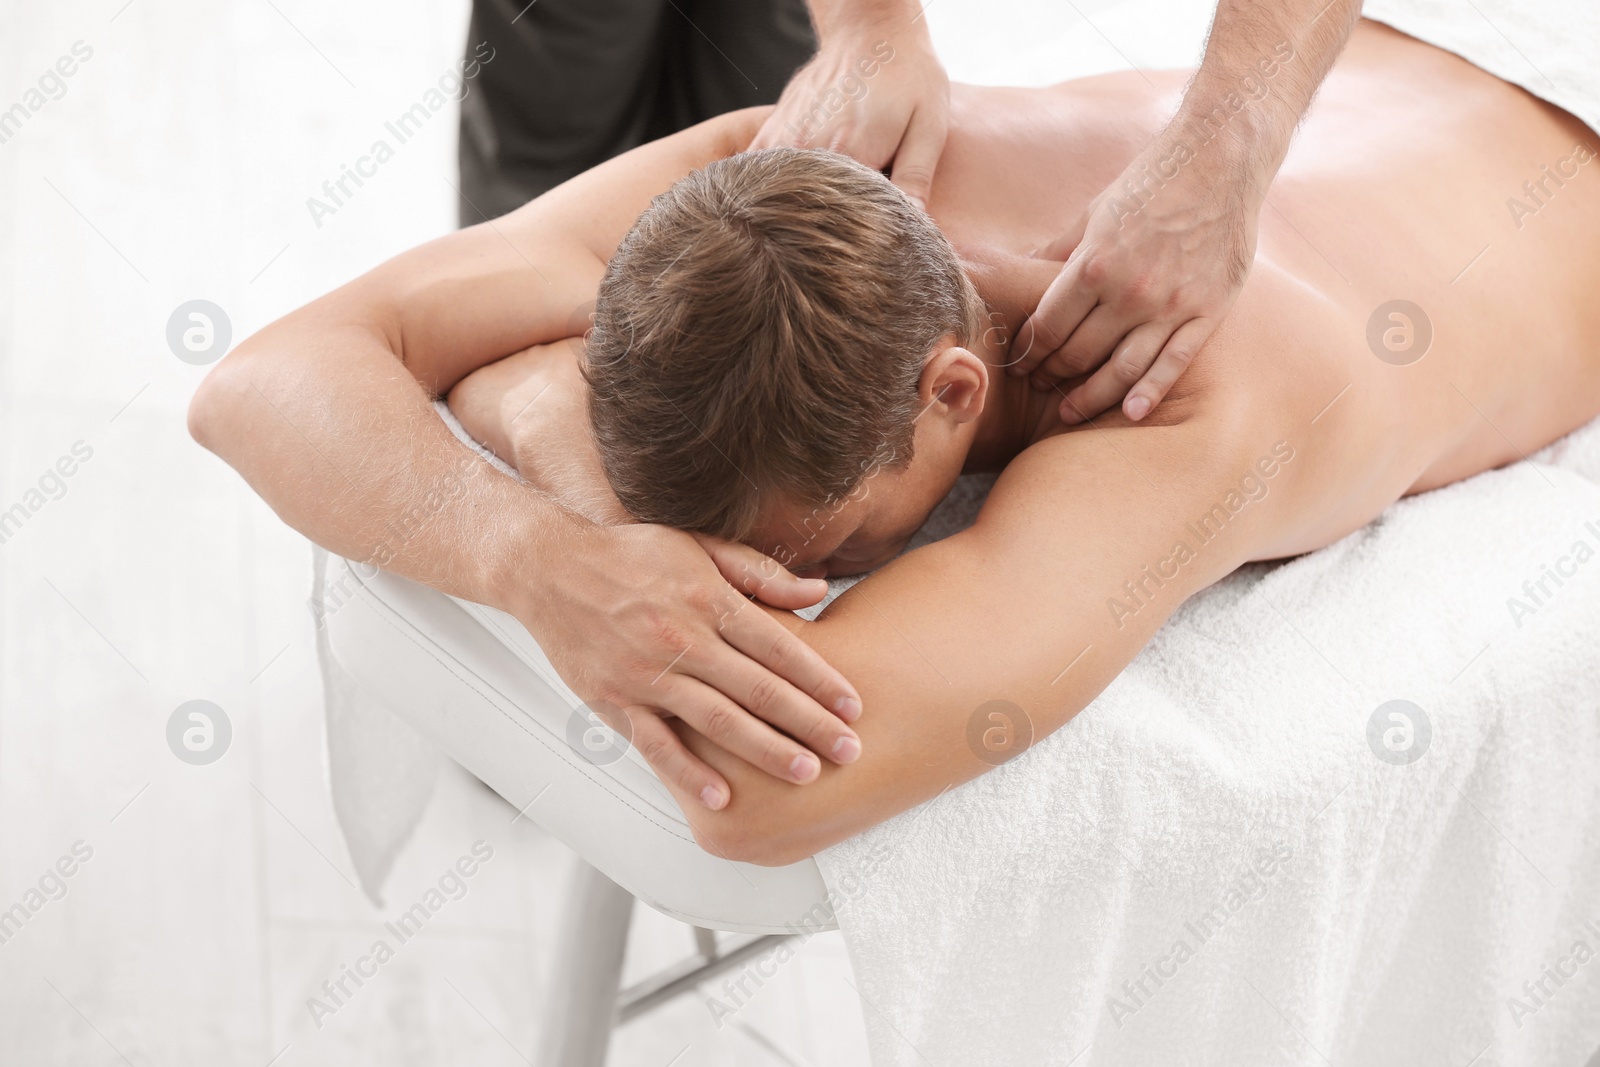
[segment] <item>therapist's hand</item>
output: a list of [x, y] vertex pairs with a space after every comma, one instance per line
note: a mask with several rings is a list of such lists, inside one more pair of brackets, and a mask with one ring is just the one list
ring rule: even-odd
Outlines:
[[891, 180], [920, 205], [925, 207], [946, 138], [949, 118], [949, 79], [933, 48], [916, 4], [858, 3], [859, 11], [826, 12], [822, 4], [812, 5], [822, 43], [817, 55], [794, 75], [750, 149], [783, 146], [828, 149], [846, 154], [867, 165], [888, 172]]
[[1136, 421], [1146, 416], [1167, 393], [1232, 306], [1254, 259], [1259, 211], [1288, 150], [1292, 135], [1360, 16], [1361, 0], [1218, 0], [1203, 59], [1173, 120], [1108, 189], [1094, 200], [1077, 227], [1040, 252], [1066, 264], [1016, 338], [1014, 350], [1026, 353], [1011, 369], [1050, 389], [1064, 377], [1095, 372], [1063, 397], [1060, 414], [1068, 423], [1081, 422], [1121, 401], [1124, 414]]
[[[1248, 171], [1219, 158], [1178, 163], [1183, 152], [1160, 139], [1088, 206], [1077, 226], [1035, 254], [1066, 262], [1019, 334], [1016, 349], [1027, 353], [1010, 368], [1012, 375], [1030, 375], [1038, 388], [1053, 388], [1061, 379], [1095, 372], [1063, 396], [1059, 411], [1066, 424], [1082, 422], [1121, 402], [1125, 415], [1136, 421], [1145, 417], [1165, 396], [1230, 309], [1241, 288], [1254, 257], [1260, 200], [1250, 183]], [[1170, 177], [1152, 190], [1151, 174]]]
[[726, 805], [731, 792], [725, 779], [688, 750], [661, 717], [676, 716], [725, 749], [771, 775], [797, 784], [813, 781], [820, 772], [819, 756], [848, 764], [860, 754], [860, 741], [848, 725], [862, 713], [856, 690], [806, 644], [752, 604], [746, 593], [777, 608], [796, 609], [817, 603], [827, 591], [824, 581], [799, 579], [757, 550], [656, 525], [584, 526], [569, 531], [560, 571], [542, 576], [514, 611], [564, 678], [607, 723], [626, 735], [661, 777], [716, 810]]

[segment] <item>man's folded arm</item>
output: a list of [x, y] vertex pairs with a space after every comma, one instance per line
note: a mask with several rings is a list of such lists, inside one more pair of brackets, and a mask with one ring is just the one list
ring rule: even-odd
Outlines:
[[[1253, 504], [1202, 547], [1184, 525], [1238, 487], [1240, 475], [1269, 447], [1207, 419], [1179, 425], [1070, 434], [1036, 445], [1006, 469], [973, 528], [908, 554], [843, 594], [815, 623], [790, 622], [803, 638], [849, 674], [874, 712], [858, 725], [864, 755], [849, 767], [826, 767], [818, 782], [801, 790], [753, 774], [736, 758], [683, 728], [691, 748], [733, 783], [735, 801], [720, 812], [685, 810], [703, 848], [732, 859], [775, 865], [797, 861], [971, 779], [1063, 725], [1114, 679], [1183, 600], [1249, 560], [1271, 524], [1272, 497]], [[1180, 539], [1194, 547], [1183, 563], [1173, 557]], [[1142, 604], [1130, 598], [1125, 581], [1140, 583]], [[1170, 575], [1158, 583], [1146, 578], [1146, 567]]]
[[[190, 403], [190, 429], [195, 439], [231, 464], [286, 522], [330, 550], [515, 615], [532, 632], [566, 681], [583, 697], [622, 710], [662, 776], [707, 804], [726, 802], [728, 784], [684, 749], [651, 709], [664, 708], [688, 721], [716, 726], [720, 739], [770, 773], [801, 781], [814, 775], [818, 756], [743, 710], [756, 711], [824, 754], [851, 731], [834, 712], [860, 706], [857, 693], [834, 668], [755, 609], [729, 582], [748, 579], [752, 565], [731, 548], [711, 555], [686, 533], [653, 526], [602, 527], [586, 522], [528, 486], [501, 476], [451, 436], [430, 403], [471, 371], [513, 352], [581, 334], [606, 257], [655, 192], [716, 154], [735, 150], [726, 125], [715, 137], [688, 131], [612, 161], [500, 220], [447, 236], [404, 254], [258, 332], [215, 367]], [[757, 575], [752, 592], [790, 607], [814, 601], [787, 572]]]
[[[491, 232], [455, 235], [411, 252], [266, 327], [235, 349], [204, 381], [190, 404], [190, 427], [195, 439], [232, 465], [285, 521], [327, 548], [471, 599], [495, 604], [526, 552], [576, 528], [568, 514], [512, 480], [495, 476], [452, 436], [431, 408], [431, 400], [455, 379], [506, 352], [499, 346], [538, 342], [561, 318], [552, 306], [545, 315], [497, 316], [481, 297], [519, 291], [525, 309], [544, 284], [526, 262], [510, 269]], [[456, 345], [442, 344], [453, 328]]]

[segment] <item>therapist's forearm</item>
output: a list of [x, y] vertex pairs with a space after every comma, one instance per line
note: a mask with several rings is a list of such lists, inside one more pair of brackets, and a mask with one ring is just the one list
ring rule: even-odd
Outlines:
[[198, 441], [233, 466], [284, 521], [326, 548], [470, 600], [512, 610], [506, 599], [523, 585], [514, 578], [524, 565], [558, 557], [584, 524], [531, 489], [497, 473], [454, 438], [431, 409], [429, 396], [377, 337], [360, 328], [321, 319], [310, 309], [262, 331], [225, 359], [202, 385], [191, 407], [190, 429]]
[[1293, 133], [1350, 35], [1361, 11], [1361, 0], [1219, 0], [1201, 66], [1185, 94], [1183, 104], [1169, 128], [1170, 135], [1204, 146], [1197, 151], [1203, 167], [1209, 164], [1216, 180], [1237, 180], [1247, 199], [1260, 199], [1285, 158]]

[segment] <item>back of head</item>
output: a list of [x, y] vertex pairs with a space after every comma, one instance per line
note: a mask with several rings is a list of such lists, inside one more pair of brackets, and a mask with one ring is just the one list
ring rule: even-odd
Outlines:
[[585, 360], [592, 424], [604, 470], [622, 505], [637, 519], [735, 539], [746, 536], [766, 500], [821, 506], [843, 498], [877, 468], [909, 463], [923, 360], [945, 339], [971, 343], [982, 307], [948, 243], [929, 218], [877, 172], [835, 153], [780, 148], [736, 155], [692, 172], [654, 200], [619, 246], [602, 281]]

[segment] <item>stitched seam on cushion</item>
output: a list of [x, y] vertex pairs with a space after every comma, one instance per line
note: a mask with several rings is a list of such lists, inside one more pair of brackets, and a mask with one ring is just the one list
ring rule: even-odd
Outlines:
[[[426, 643], [399, 622], [399, 613], [371, 591], [370, 587], [363, 585], [363, 590], [372, 604], [383, 609], [378, 615], [395, 630], [425, 652], [453, 676], [486, 700], [505, 718], [529, 737], [575, 769], [583, 773], [568, 753], [561, 752], [506, 710], [488, 694], [492, 693], [512, 704], [516, 703], [485, 683], [487, 691], [478, 687], [479, 679], [459, 673], [431, 643]], [[586, 774], [584, 776], [650, 823], [669, 832], [678, 839], [699, 847], [692, 837], [684, 834], [678, 826], [663, 821], [660, 812], [643, 810], [606, 778], [593, 778]]]
[[[506, 632], [506, 627], [501, 621], [501, 617], [492, 611], [482, 614], [463, 608], [464, 612], [475, 622], [489, 632], [520, 661], [549, 685], [549, 679], [545, 677], [545, 669], [529, 659], [519, 647], [516, 636]], [[623, 757], [649, 773], [654, 773], [640, 753], [637, 760], [631, 759], [628, 752]], [[559, 675], [546, 657], [546, 664], [550, 673], [559, 680]], [[570, 691], [563, 680], [560, 685]], [[638, 752], [630, 745], [631, 752]]]

